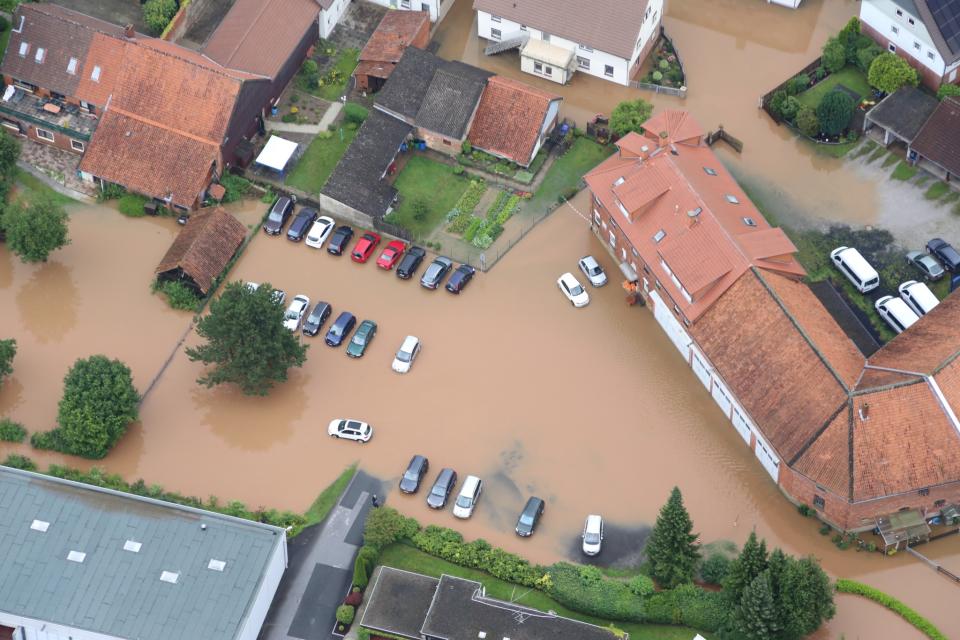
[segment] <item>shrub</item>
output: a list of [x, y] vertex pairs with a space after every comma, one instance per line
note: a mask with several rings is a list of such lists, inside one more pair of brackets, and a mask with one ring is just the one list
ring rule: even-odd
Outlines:
[[862, 72], [867, 73], [874, 60], [885, 50], [871, 41], [871, 45], [867, 47], [858, 50], [856, 54], [856, 65]]
[[729, 607], [721, 592], [707, 591], [687, 583], [669, 591], [662, 591], [654, 594], [646, 600], [646, 620], [651, 623], [691, 626], [706, 631], [716, 631], [722, 627], [727, 620]]
[[781, 107], [781, 116], [786, 120], [793, 121], [802, 105], [799, 100], [799, 99], [794, 96], [789, 96], [784, 101]]
[[5, 466], [17, 469], [32, 471], [37, 471], [37, 466], [29, 457], [19, 454], [11, 454], [1, 463]]
[[118, 202], [118, 210], [124, 215], [131, 217], [141, 217], [145, 215], [144, 206], [147, 202], [147, 198], [134, 194], [128, 193], [120, 198]]
[[665, 59], [661, 59], [658, 64], [659, 69], [664, 71], [669, 70], [670, 66], [669, 62]]
[[810, 83], [809, 75], [801, 73], [793, 77], [786, 83], [785, 90], [789, 96], [794, 96], [799, 94], [806, 90]]
[[429, 204], [425, 199], [419, 198], [412, 202], [413, 219], [418, 222], [423, 222], [426, 220], [429, 213]]
[[312, 59], [307, 59], [302, 66], [302, 71], [305, 75], [310, 76], [315, 76], [319, 72], [319, 68], [317, 62]]
[[604, 578], [594, 567], [580, 567], [563, 561], [546, 568], [552, 582], [549, 594], [562, 605], [581, 613], [618, 621], [643, 622], [646, 618], [644, 601], [633, 593], [627, 583], [617, 580]]
[[846, 64], [846, 49], [843, 43], [836, 37], [830, 37], [824, 46], [822, 52], [822, 64], [829, 72], [833, 73], [841, 70]]
[[662, 81], [663, 77], [663, 73], [659, 71], [654, 71], [651, 75], [651, 77], [654, 83], [659, 83]]
[[359, 590], [355, 590], [348, 594], [345, 598], [343, 604], [355, 607], [359, 607], [362, 603], [363, 599], [363, 595]]
[[154, 281], [152, 289], [155, 293], [161, 293], [165, 296], [170, 307], [177, 310], [196, 311], [201, 301], [195, 291], [180, 281], [158, 281]]
[[363, 123], [369, 115], [369, 111], [364, 106], [354, 103], [347, 103], [344, 107], [344, 116], [346, 121], [355, 123], [359, 125]]
[[458, 164], [458, 165], [454, 166], [452, 170], [453, 174], [456, 175], [462, 175], [465, 173], [465, 169], [462, 165]]
[[163, 33], [170, 21], [176, 13], [178, 9], [178, 5], [177, 0], [147, 0], [142, 7], [143, 20], [151, 34], [157, 36]]
[[66, 452], [64, 446], [60, 440], [56, 431], [45, 431], [35, 432], [31, 434], [30, 441], [32, 447], [41, 450], [50, 450]]
[[843, 132], [848, 126], [854, 114], [855, 106], [853, 99], [845, 92], [836, 90], [826, 94], [817, 107], [816, 112], [821, 131], [830, 135], [837, 135]]
[[20, 443], [24, 441], [26, 437], [26, 430], [22, 425], [7, 418], [2, 418], [0, 421], [0, 441]]
[[365, 589], [369, 582], [370, 575], [377, 562], [379, 557], [379, 553], [377, 549], [368, 545], [363, 545], [359, 551], [355, 561], [353, 579], [353, 585], [361, 589]]
[[818, 81], [822, 80], [827, 74], [827, 70], [821, 65], [814, 71], [815, 79]]
[[797, 507], [801, 516], [808, 517], [813, 515], [817, 512], [807, 504], [802, 503]]
[[865, 584], [845, 579], [837, 579], [836, 588], [838, 592], [863, 596], [889, 609], [900, 616], [932, 640], [946, 640], [946, 636], [928, 620], [899, 600], [877, 589]]
[[240, 176], [230, 173], [226, 173], [220, 178], [220, 183], [225, 189], [225, 194], [222, 200], [223, 204], [237, 201], [243, 198], [250, 188], [250, 181]]
[[960, 85], [952, 84], [944, 84], [937, 90], [937, 95], [938, 99], [942, 100], [947, 97], [954, 96], [960, 96]]
[[419, 523], [414, 519], [403, 516], [393, 508], [387, 507], [383, 507], [371, 511], [367, 518], [364, 534], [364, 546], [368, 545], [378, 551], [389, 545], [404, 539], [410, 539], [416, 534], [420, 527]]
[[126, 194], [126, 189], [120, 185], [112, 183], [106, 183], [97, 193], [97, 202], [103, 202], [119, 198], [125, 194]]
[[814, 109], [808, 106], [804, 105], [798, 110], [795, 120], [796, 125], [801, 132], [808, 137], [815, 137], [820, 131], [820, 122]]
[[655, 592], [655, 587], [652, 579], [646, 575], [638, 574], [629, 581], [628, 586], [629, 590], [635, 595], [641, 597], [647, 597]]
[[919, 77], [916, 71], [902, 58], [893, 53], [885, 52], [877, 56], [870, 65], [867, 76], [869, 84], [882, 92], [891, 93], [906, 85], [917, 86], [919, 82]]
[[336, 611], [336, 620], [343, 625], [348, 625], [352, 624], [355, 616], [355, 608], [352, 606], [343, 604], [339, 606]]
[[768, 104], [770, 111], [778, 117], [782, 117], [782, 107], [784, 103], [789, 96], [785, 90], [777, 90], [771, 97]]
[[704, 583], [715, 585], [720, 585], [729, 573], [732, 561], [725, 555], [718, 552], [707, 557], [703, 562], [700, 568], [700, 576]]
[[473, 149], [472, 144], [469, 140], [465, 140], [461, 145], [461, 153], [464, 154], [469, 155]]

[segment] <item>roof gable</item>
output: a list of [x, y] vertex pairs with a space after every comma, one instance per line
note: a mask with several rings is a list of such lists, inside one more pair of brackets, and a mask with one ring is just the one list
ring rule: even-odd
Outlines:
[[428, 52], [414, 47], [408, 47], [382, 89], [377, 94], [375, 101], [376, 106], [397, 114], [412, 121], [416, 116], [428, 87], [432, 81], [436, 70], [442, 65], [443, 60]]
[[399, 61], [405, 49], [409, 46], [420, 46], [417, 42], [417, 36], [425, 31], [425, 35], [429, 38], [429, 12], [417, 11], [388, 11], [379, 24], [362, 50], [359, 56], [359, 61], [390, 62], [395, 63]]
[[939, 103], [936, 98], [912, 86], [906, 86], [889, 95], [867, 113], [869, 120], [885, 128], [890, 130], [909, 142], [914, 140], [930, 116], [936, 109]]
[[713, 222], [694, 222], [690, 228], [674, 238], [660, 250], [660, 256], [687, 291], [692, 294], [696, 294], [731, 271], [733, 267], [731, 260], [720, 250], [711, 233], [705, 228]]
[[459, 140], [465, 137], [469, 125], [476, 109], [490, 73], [453, 60], [445, 63], [438, 68], [427, 89], [415, 118], [415, 124], [436, 133]]
[[533, 158], [533, 154], [552, 104], [561, 100], [559, 96], [537, 89], [523, 83], [500, 76], [495, 76], [489, 79], [480, 99], [468, 136], [473, 146], [512, 160], [527, 167]]

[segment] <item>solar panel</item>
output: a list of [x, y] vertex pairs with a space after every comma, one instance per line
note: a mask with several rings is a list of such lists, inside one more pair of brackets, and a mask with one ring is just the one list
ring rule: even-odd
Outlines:
[[960, 0], [927, 0], [928, 7], [938, 28], [951, 51], [955, 53], [960, 51]]

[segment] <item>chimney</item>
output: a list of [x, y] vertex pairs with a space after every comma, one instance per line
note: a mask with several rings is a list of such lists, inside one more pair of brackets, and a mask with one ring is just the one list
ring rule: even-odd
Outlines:
[[696, 225], [699, 221], [699, 217], [702, 212], [702, 207], [697, 207], [696, 209], [690, 210], [686, 213], [689, 219], [689, 225], [691, 228]]
[[859, 414], [861, 421], [865, 422], [869, 420], [869, 404], [865, 402], [860, 405], [859, 410]]
[[134, 27], [131, 23], [124, 26], [124, 37], [128, 39], [134, 39], [135, 33]]

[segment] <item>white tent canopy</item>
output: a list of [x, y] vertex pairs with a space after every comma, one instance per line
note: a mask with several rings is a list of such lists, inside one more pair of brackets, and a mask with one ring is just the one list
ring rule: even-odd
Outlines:
[[298, 148], [298, 143], [273, 135], [268, 141], [259, 155], [256, 160], [256, 164], [262, 165], [277, 171], [283, 171], [287, 164]]

